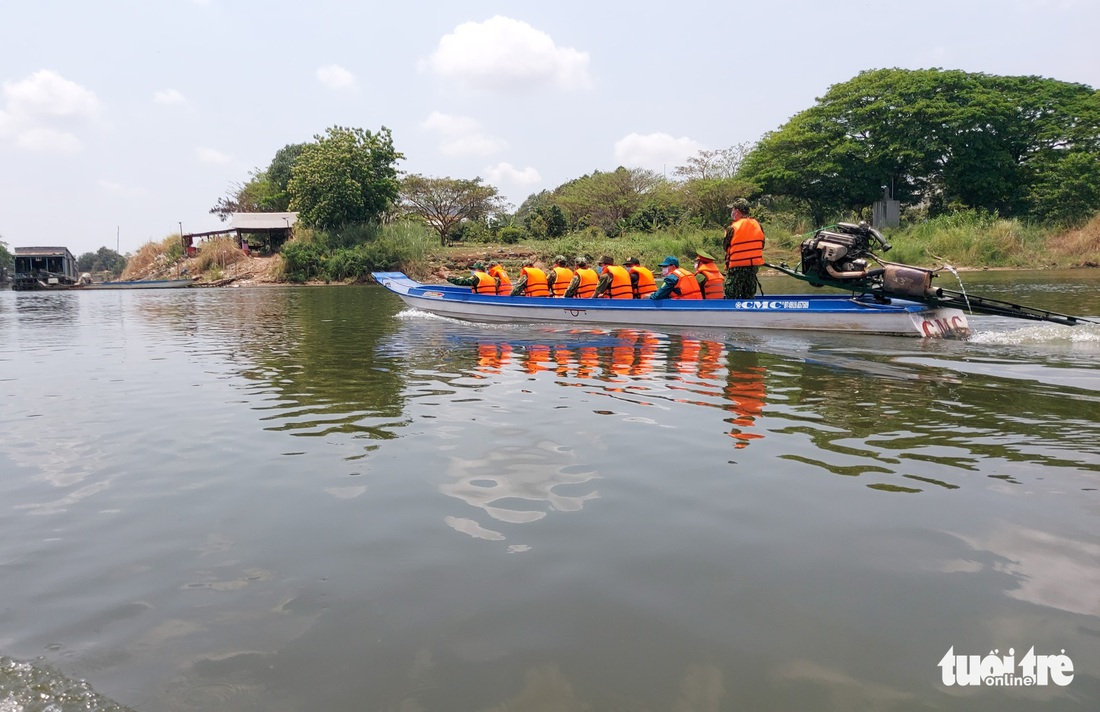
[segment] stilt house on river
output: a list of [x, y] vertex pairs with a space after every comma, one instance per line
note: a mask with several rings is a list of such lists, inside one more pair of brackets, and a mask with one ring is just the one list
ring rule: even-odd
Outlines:
[[79, 277], [76, 259], [66, 247], [16, 247], [14, 255], [14, 273], [12, 290], [30, 290], [56, 288], [71, 286], [77, 282]]

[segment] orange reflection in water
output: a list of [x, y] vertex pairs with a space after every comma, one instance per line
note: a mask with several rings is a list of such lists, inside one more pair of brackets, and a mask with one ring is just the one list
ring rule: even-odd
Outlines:
[[[525, 375], [553, 372], [559, 385], [588, 388], [596, 381], [606, 384], [602, 390], [609, 394], [647, 394], [647, 398], [660, 399], [662, 388], [667, 388], [674, 401], [711, 408], [721, 408], [731, 415], [723, 420], [731, 427], [727, 435], [734, 439], [736, 448], [744, 448], [752, 441], [763, 437], [757, 424], [767, 404], [766, 368], [759, 364], [759, 355], [755, 352], [729, 349], [723, 342], [690, 336], [672, 335], [665, 337], [643, 330], [619, 329], [614, 331], [592, 330], [573, 330], [556, 339], [519, 344], [482, 342], [478, 344], [478, 372], [499, 373], [511, 364]], [[633, 401], [646, 406], [656, 401]]]

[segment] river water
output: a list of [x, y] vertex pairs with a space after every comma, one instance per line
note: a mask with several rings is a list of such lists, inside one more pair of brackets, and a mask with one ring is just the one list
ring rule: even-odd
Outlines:
[[[972, 316], [977, 334], [966, 343], [868, 336], [477, 326], [414, 313], [378, 286], [65, 293], [0, 293], [0, 711], [59, 710], [698, 710], [1095, 710], [1100, 704], [1100, 331]], [[967, 291], [1081, 315], [1100, 315], [1100, 273], [964, 273]], [[971, 655], [987, 673], [1008, 669], [1019, 685], [960, 684]], [[1032, 649], [1043, 675], [1026, 686], [1019, 664]]]

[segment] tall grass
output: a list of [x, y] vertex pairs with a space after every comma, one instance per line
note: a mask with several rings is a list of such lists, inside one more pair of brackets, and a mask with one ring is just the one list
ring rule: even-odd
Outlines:
[[132, 280], [147, 277], [152, 272], [166, 269], [182, 255], [182, 244], [179, 234], [173, 234], [158, 242], [151, 241], [141, 246], [134, 255], [129, 258], [120, 279], [125, 280]]
[[946, 263], [957, 266], [980, 267], [1044, 267], [1057, 265], [1046, 247], [1051, 231], [1040, 226], [1015, 219], [1004, 219], [982, 212], [964, 211], [938, 217], [897, 230], [888, 231], [886, 237], [895, 247], [887, 256], [893, 261], [917, 265], [929, 265], [933, 263]]

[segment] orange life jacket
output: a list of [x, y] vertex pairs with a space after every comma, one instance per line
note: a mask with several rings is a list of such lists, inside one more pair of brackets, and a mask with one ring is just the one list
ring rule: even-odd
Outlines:
[[708, 299], [722, 299], [724, 295], [723, 277], [714, 262], [710, 261], [700, 261], [698, 272], [706, 275], [706, 280], [703, 286], [703, 298]]
[[632, 285], [629, 274], [623, 266], [615, 265], [605, 265], [604, 270], [611, 274], [612, 278], [609, 288], [600, 296], [605, 298], [618, 299], [630, 299], [634, 298]]
[[730, 227], [732, 234], [727, 250], [726, 259], [727, 268], [750, 266], [759, 266], [763, 264], [763, 250], [765, 238], [759, 223], [754, 219], [746, 217], [732, 223]]
[[493, 295], [497, 294], [497, 285], [494, 278], [484, 271], [478, 270], [473, 275], [479, 280], [472, 288], [473, 293]]
[[521, 274], [525, 275], [527, 279], [524, 290], [524, 295], [530, 297], [546, 297], [550, 296], [546, 275], [543, 270], [535, 267], [524, 266], [521, 271]]
[[633, 295], [635, 299], [645, 299], [657, 289], [652, 271], [643, 266], [637, 265], [632, 265], [629, 271], [631, 275], [638, 274], [637, 284], [633, 285]]
[[555, 278], [552, 286], [554, 296], [559, 297], [564, 296], [573, 277], [573, 272], [567, 268], [555, 266], [551, 269], [555, 274]]
[[679, 278], [675, 286], [672, 290], [671, 298], [676, 299], [702, 299], [703, 297], [698, 282], [693, 273], [681, 267], [673, 271]]
[[586, 268], [579, 268], [574, 272], [580, 278], [578, 288], [574, 295], [577, 298], [589, 298], [594, 295], [598, 282], [598, 277], [594, 269]]
[[488, 271], [489, 275], [499, 280], [496, 294], [506, 296], [510, 295], [512, 287], [511, 281], [503, 267], [499, 264], [491, 267]]

